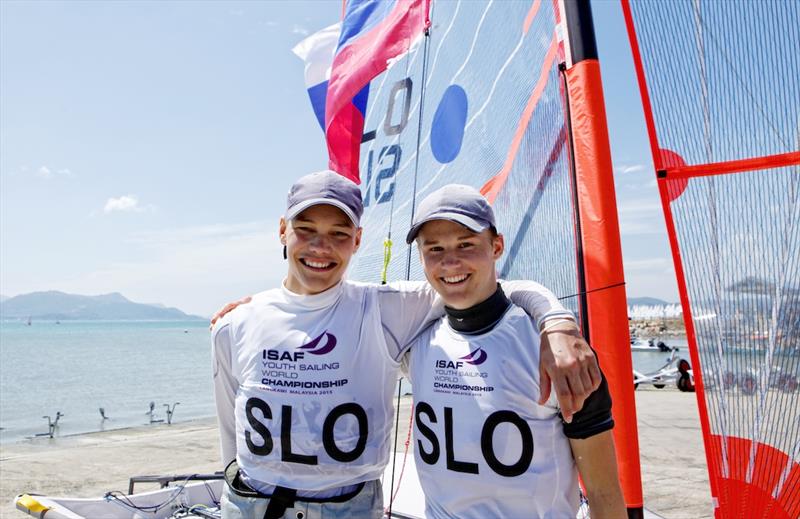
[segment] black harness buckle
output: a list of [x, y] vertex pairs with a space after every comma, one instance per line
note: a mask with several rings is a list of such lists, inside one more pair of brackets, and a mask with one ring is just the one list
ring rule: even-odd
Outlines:
[[287, 508], [293, 508], [295, 505], [295, 501], [297, 494], [297, 490], [281, 486], [277, 486], [270, 497], [263, 519], [280, 519], [284, 514]]

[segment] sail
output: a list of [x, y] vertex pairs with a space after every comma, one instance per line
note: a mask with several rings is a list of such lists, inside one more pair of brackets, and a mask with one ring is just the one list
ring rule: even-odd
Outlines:
[[[459, 183], [481, 188], [494, 205], [498, 228], [506, 237], [506, 252], [497, 266], [503, 279], [533, 279], [553, 290], [578, 317], [605, 370], [614, 400], [618, 455], [626, 500], [635, 517], [642, 505], [624, 283], [597, 55], [576, 57], [583, 45], [594, 46], [591, 30], [583, 40], [571, 38], [592, 25], [587, 3], [532, 0], [475, 2], [463, 1], [431, 3], [429, 31], [370, 83], [359, 165], [364, 204], [362, 247], [351, 262], [350, 278], [366, 281], [425, 279], [415, 245], [403, 242], [419, 200], [444, 184]], [[569, 13], [575, 16], [561, 16], [559, 4]]]
[[716, 518], [800, 518], [800, 400], [797, 392], [800, 379], [800, 187], [800, 10], [797, 2], [775, 1], [745, 2], [710, 2], [688, 1], [654, 2], [622, 1], [639, 80], [656, 172], [676, 270], [694, 373]]

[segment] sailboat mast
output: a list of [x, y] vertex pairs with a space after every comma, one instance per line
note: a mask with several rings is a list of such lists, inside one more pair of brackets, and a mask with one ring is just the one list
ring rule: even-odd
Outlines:
[[580, 306], [583, 331], [595, 350], [607, 379], [614, 403], [615, 439], [620, 478], [629, 518], [643, 518], [643, 502], [635, 403], [631, 380], [632, 366], [626, 296], [617, 208], [599, 61], [589, 1], [571, 0], [558, 0], [562, 40], [562, 77], [567, 105], [567, 120], [572, 168], [575, 209], [575, 228], [578, 253], [578, 289], [581, 294]]

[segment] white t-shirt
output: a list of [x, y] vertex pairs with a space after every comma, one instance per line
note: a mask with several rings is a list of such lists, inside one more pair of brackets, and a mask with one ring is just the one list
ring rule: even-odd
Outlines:
[[[398, 358], [425, 326], [443, 314], [443, 307], [428, 284], [406, 282], [388, 285], [369, 285], [344, 281], [319, 295], [301, 296], [283, 288], [258, 293], [249, 304], [240, 306], [217, 323], [213, 333], [214, 385], [224, 463], [235, 457], [247, 483], [260, 492], [269, 493], [278, 485], [301, 490], [301, 495], [323, 497], [337, 494], [329, 491], [380, 477], [389, 455], [389, 437], [393, 420], [392, 394], [397, 380]], [[538, 319], [569, 314], [551, 293], [534, 282], [516, 282], [503, 284]]]
[[556, 518], [575, 517], [579, 503], [577, 471], [554, 397], [544, 406], [539, 406], [539, 334], [534, 324], [522, 309], [512, 305], [497, 325], [487, 333], [476, 335], [458, 334], [443, 317], [417, 338], [406, 359], [415, 395], [414, 425], [416, 466], [426, 499], [426, 516], [433, 518]]

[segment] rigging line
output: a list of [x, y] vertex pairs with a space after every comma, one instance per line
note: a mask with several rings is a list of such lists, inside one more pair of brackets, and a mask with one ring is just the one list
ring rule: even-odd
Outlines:
[[[455, 21], [461, 4], [461, 0], [459, 0], [456, 5], [455, 11], [452, 16], [450, 24], [439, 41], [430, 70], [427, 84], [429, 85], [434, 73], [440, 52]], [[374, 97], [379, 98], [387, 78], [389, 74], [385, 74], [382, 83]], [[399, 176], [405, 169], [414, 157], [412, 156], [406, 163], [398, 169], [396, 176]], [[411, 69], [419, 53], [415, 52], [407, 68]], [[412, 105], [409, 111], [410, 115], [416, 113], [419, 103]], [[393, 138], [391, 142], [395, 143], [399, 141], [400, 136], [399, 134]], [[373, 147], [376, 140], [373, 140], [370, 145], [369, 151], [373, 150]], [[369, 212], [376, 206], [370, 206]], [[436, 5], [432, 2], [431, 9]], [[369, 182], [367, 186], [372, 185]]]
[[757, 100], [755, 96], [748, 87], [747, 83], [739, 73], [734, 63], [727, 54], [723, 46], [719, 44], [713, 33], [709, 29], [698, 12], [696, 12], [696, 20], [698, 24], [702, 26], [709, 39], [717, 48], [720, 54], [727, 63], [733, 73], [735, 78], [740, 82], [744, 91], [764, 118], [770, 128], [783, 145], [790, 147], [774, 124], [769, 115], [764, 108]]
[[[418, 120], [417, 139], [415, 153], [414, 179], [412, 191], [411, 202], [410, 221], [413, 222], [416, 208], [417, 184], [419, 169], [419, 150], [421, 145], [420, 140], [422, 132], [423, 112], [426, 89], [426, 82], [427, 68], [430, 49], [430, 36], [431, 28], [425, 30], [425, 38], [423, 51], [422, 78], [420, 92], [420, 104]], [[410, 280], [411, 258], [412, 244], [407, 244], [407, 251], [406, 274], [406, 280]]]
[[[398, 479], [398, 486], [397, 490], [391, 498], [391, 501], [394, 501], [399, 493], [400, 487], [404, 473], [405, 466], [410, 444], [413, 427], [414, 415], [414, 405], [412, 400], [412, 404], [410, 408], [408, 430], [406, 437], [404, 454], [403, 463]], [[398, 415], [399, 418], [399, 412]]]
[[627, 285], [625, 281], [621, 282], [597, 288], [590, 290], [578, 292], [570, 295], [559, 297], [558, 298], [559, 301], [579, 296], [583, 296], [600, 291], [607, 290]]
[[576, 279], [579, 291], [576, 295], [580, 296], [578, 300], [580, 311], [579, 319], [583, 325], [581, 327], [586, 341], [591, 343], [589, 332], [587, 291], [586, 282], [586, 275], [584, 261], [583, 240], [581, 226], [577, 173], [575, 157], [568, 82], [566, 74], [566, 63], [560, 63], [557, 68], [563, 81], [563, 85], [565, 117], [565, 123], [567, 127], [567, 151], [569, 155], [568, 170], [572, 180], [573, 207], [576, 253]]
[[[398, 177], [405, 172], [409, 165], [413, 162], [416, 164], [418, 163], [418, 150], [430, 139], [430, 132], [428, 132], [417, 148], [405, 162], [401, 164], [396, 173], [396, 177]], [[448, 166], [447, 164], [443, 164], [430, 178], [428, 182], [420, 189], [419, 193], [427, 192], [439, 177], [440, 175]], [[509, 62], [513, 59], [520, 48], [519, 44], [507, 59], [501, 70], [501, 74], [507, 66]], [[365, 250], [371, 247], [375, 240], [373, 239], [362, 246]], [[405, 208], [411, 201], [406, 201], [397, 208], [398, 212]], [[465, 133], [474, 121], [476, 117], [473, 117], [465, 126]], [[471, 56], [467, 56], [467, 61], [463, 62], [461, 66], [461, 70], [465, 67]], [[370, 206], [370, 208], [365, 210], [365, 214], [372, 211], [374, 206]], [[424, 81], [425, 89], [430, 82], [430, 80]], [[476, 37], [477, 39], [477, 34], [480, 30], [480, 23], [476, 31]], [[416, 105], [411, 109], [410, 113], [413, 113], [416, 109]], [[442, 47], [442, 42], [440, 42], [436, 52]], [[428, 75], [432, 77], [433, 70], [432, 68]], [[546, 60], [550, 59], [548, 53], [544, 59]], [[525, 39], [525, 34], [522, 35], [521, 42]], [[456, 76], [452, 76], [451, 81], [454, 80]], [[501, 78], [499, 76], [493, 85]], [[486, 103], [482, 106], [485, 107]]]
[[[392, 233], [394, 210], [396, 196], [392, 196], [390, 202], [389, 213], [388, 232], [384, 244], [383, 265], [381, 271], [381, 285], [387, 284], [388, 269], [392, 254]], [[406, 77], [410, 77], [409, 73], [418, 54], [416, 52], [411, 61], [407, 61], [406, 70]], [[397, 191], [398, 176], [395, 174], [394, 183], [394, 190]], [[410, 96], [411, 94], [409, 90], [404, 90], [404, 96]], [[370, 145], [370, 154], [372, 151], [372, 146], [377, 140], [376, 138]], [[394, 142], [399, 142], [400, 134], [395, 137]], [[376, 199], [373, 207], [377, 207], [378, 203], [376, 190]], [[378, 175], [376, 174], [371, 179], [377, 182]], [[383, 156], [379, 155], [379, 164]], [[426, 29], [425, 36], [426, 40], [428, 31]], [[425, 58], [423, 55], [423, 67]], [[384, 78], [384, 83], [387, 76], [387, 73]], [[367, 188], [367, 195], [369, 192], [369, 188]], [[419, 95], [422, 96], [422, 90]], [[423, 53], [425, 52], [423, 47]]]
[[390, 500], [386, 512], [386, 516], [391, 519], [392, 515], [392, 508], [395, 494], [394, 485], [396, 461], [396, 451], [399, 432], [399, 424], [401, 397], [401, 390], [402, 376], [398, 381], [397, 397], [395, 415], [395, 423], [394, 446], [392, 454], [392, 467], [390, 489], [390, 494], [389, 492]]
[[[423, 112], [426, 88], [425, 84], [430, 47], [430, 36], [431, 28], [427, 27], [424, 33], [423, 60], [422, 64], [420, 96], [417, 138], [417, 152], [420, 145], [420, 135], [422, 126]], [[396, 407], [395, 431], [390, 487], [390, 491], [389, 495], [393, 496], [395, 491], [394, 487], [396, 463], [396, 457], [394, 454], [396, 452], [399, 429], [399, 414], [400, 408], [399, 404], [401, 388], [398, 382], [398, 403]], [[412, 198], [411, 220], [413, 221], [415, 206], [415, 196], [417, 183], [419, 154], [418, 153], [414, 170], [414, 177], [411, 200]], [[412, 245], [407, 245], [406, 272], [405, 279], [410, 281], [411, 257], [411, 253]], [[388, 508], [388, 517], [392, 517], [392, 511], [393, 499], [391, 499]], [[432, 11], [428, 16], [431, 18]]]
[[698, 48], [698, 58], [700, 70], [700, 77], [702, 93], [702, 99], [704, 131], [706, 154], [706, 161], [710, 163], [713, 159], [713, 151], [711, 141], [711, 121], [709, 104], [708, 83], [708, 74], [705, 56], [706, 53], [702, 29], [705, 29], [701, 17], [699, 5], [699, 0], [694, 0], [692, 6], [695, 22], [695, 43]]
[[[711, 264], [713, 270], [711, 278], [711, 290], [716, 315], [723, 315], [722, 308], [722, 286], [720, 258], [720, 239], [719, 218], [725, 216], [720, 214], [717, 198], [718, 185], [714, 177], [710, 177], [708, 182], [706, 200], [708, 208], [709, 231], [711, 235], [709, 246], [712, 252]], [[695, 43], [699, 50], [699, 57], [701, 73], [701, 84], [703, 99], [704, 131], [706, 153], [707, 161], [711, 161], [713, 156], [711, 144], [710, 114], [708, 104], [708, 91], [703, 30], [707, 30], [700, 14], [699, 0], [694, 0], [692, 4], [695, 26]], [[723, 475], [728, 476], [730, 469], [728, 459], [726, 442], [722, 441], [723, 457]], [[717, 333], [718, 341], [721, 341], [722, 333], [722, 321], [717, 320]], [[723, 439], [726, 434], [723, 430]]]
[[[470, 48], [466, 57], [458, 69], [450, 79], [451, 84], [455, 84], [456, 77], [459, 77], [471, 59], [484, 22], [489, 9], [494, 1], [492, 0], [487, 5], [485, 10], [484, 10], [475, 32]], [[416, 167], [418, 160], [416, 156], [418, 152], [418, 149], [407, 161], [398, 168], [397, 175], [404, 171], [413, 161]], [[426, 142], [430, 135], [429, 133], [426, 137], [424, 142]], [[423, 109], [420, 105], [420, 111]], [[444, 166], [439, 171], [440, 173]]]

